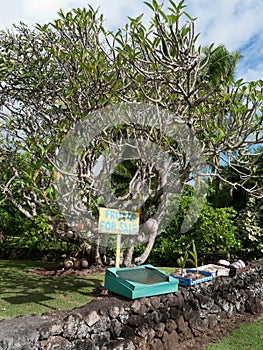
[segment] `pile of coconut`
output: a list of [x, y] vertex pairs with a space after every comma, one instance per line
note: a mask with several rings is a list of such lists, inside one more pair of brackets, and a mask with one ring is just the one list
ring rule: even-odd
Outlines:
[[234, 277], [236, 275], [244, 272], [250, 269], [250, 265], [248, 262], [247, 266], [243, 260], [238, 260], [231, 263], [229, 261], [225, 260], [219, 260], [218, 263], [220, 265], [230, 269], [229, 271], [229, 275], [230, 277]]
[[218, 264], [223, 265], [228, 267], [232, 267], [238, 269], [246, 267], [246, 265], [244, 261], [242, 260], [238, 260], [232, 263], [229, 262], [229, 261], [221, 259], [221, 260], [218, 261]]
[[68, 257], [70, 258], [66, 258], [63, 262], [63, 265], [64, 269], [68, 270], [71, 269], [77, 270], [86, 269], [89, 267], [89, 263], [88, 263], [87, 259], [84, 258], [78, 259], [74, 257]]

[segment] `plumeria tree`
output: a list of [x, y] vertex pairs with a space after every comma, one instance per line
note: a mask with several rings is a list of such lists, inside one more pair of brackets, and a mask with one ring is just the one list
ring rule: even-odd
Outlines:
[[[103, 25], [103, 16], [90, 7], [82, 9], [75, 9], [68, 13], [59, 12], [58, 19], [51, 23], [36, 26], [32, 29], [22, 23], [12, 29], [1, 32], [0, 59], [0, 125], [2, 134], [1, 151], [1, 167], [6, 176], [0, 183], [2, 195], [29, 218], [33, 220], [41, 213], [47, 217], [53, 230], [56, 225], [58, 197], [63, 209], [73, 198], [77, 198], [71, 213], [74, 223], [80, 214], [85, 212], [97, 218], [99, 206], [117, 206], [121, 203], [126, 203], [125, 208], [131, 210], [141, 209], [143, 221], [154, 219], [157, 227], [135, 238], [129, 236], [125, 241], [124, 265], [143, 263], [147, 259], [157, 234], [161, 233], [165, 212], [172, 211], [184, 184], [192, 180], [201, 185], [203, 176], [214, 176], [234, 187], [241, 187], [257, 198], [262, 196], [262, 187], [258, 181], [257, 160], [260, 153], [252, 152], [253, 147], [262, 142], [262, 81], [252, 82], [234, 81], [233, 68], [238, 58], [238, 53], [229, 53], [223, 46], [197, 47], [197, 36], [194, 29], [195, 21], [185, 10], [184, 2], [175, 3], [171, 0], [169, 9], [166, 14], [156, 1], [146, 4], [153, 12], [152, 21], [146, 26], [142, 16], [129, 20], [126, 26], [114, 33], [108, 32]], [[99, 234], [89, 221], [89, 216], [85, 216], [83, 238], [95, 242], [95, 257], [100, 262], [100, 247]], [[239, 177], [233, 181], [223, 175], [222, 164], [231, 167]], [[133, 250], [138, 241], [146, 246], [141, 256], [133, 261]], [[172, 191], [169, 182], [172, 175], [176, 190]], [[161, 156], [152, 163], [147, 160], [156, 154]], [[211, 168], [204, 174], [203, 166], [206, 162]], [[116, 162], [118, 157], [122, 159], [121, 165]]]

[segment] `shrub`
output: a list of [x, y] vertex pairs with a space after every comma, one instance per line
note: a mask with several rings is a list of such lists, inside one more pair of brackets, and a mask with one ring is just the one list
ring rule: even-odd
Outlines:
[[236, 219], [237, 230], [237, 234], [239, 238], [242, 243], [242, 251], [246, 254], [251, 257], [261, 257], [263, 252], [263, 229], [262, 225], [263, 211], [263, 207], [262, 202], [258, 201], [254, 198], [250, 198], [248, 201], [245, 209], [241, 210], [239, 214]]
[[200, 253], [207, 254], [215, 254], [235, 252], [239, 248], [240, 244], [236, 236], [236, 228], [234, 223], [234, 219], [237, 213], [233, 208], [215, 208], [208, 204], [206, 204], [203, 209], [201, 216], [196, 224], [190, 232], [190, 234], [195, 241], [197, 248]]
[[237, 213], [233, 208], [214, 208], [208, 203], [205, 204], [198, 220], [189, 231], [182, 233], [181, 228], [184, 216], [187, 211], [188, 206], [191, 200], [190, 196], [183, 196], [178, 212], [168, 228], [160, 235], [157, 238], [152, 251], [148, 260], [151, 263], [161, 265], [176, 265], [177, 260], [185, 251], [187, 246], [189, 246], [194, 239], [198, 254], [202, 256], [214, 254], [227, 254], [235, 252], [239, 249], [240, 243], [236, 236], [234, 219]]

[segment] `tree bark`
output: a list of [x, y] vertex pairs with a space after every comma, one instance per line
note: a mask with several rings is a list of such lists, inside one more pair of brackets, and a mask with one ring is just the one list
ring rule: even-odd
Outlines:
[[102, 262], [100, 254], [100, 240], [99, 235], [93, 243], [92, 241], [90, 253], [89, 260], [90, 265], [102, 265]]
[[137, 265], [140, 265], [144, 263], [147, 259], [153, 247], [158, 231], [157, 229], [154, 233], [150, 234], [149, 239], [149, 240], [145, 249], [143, 253], [138, 257], [134, 259], [134, 263]]
[[132, 237], [133, 238], [129, 238], [128, 245], [125, 256], [124, 261], [124, 266], [128, 267], [132, 266], [132, 261], [133, 255], [135, 244], [135, 239]]

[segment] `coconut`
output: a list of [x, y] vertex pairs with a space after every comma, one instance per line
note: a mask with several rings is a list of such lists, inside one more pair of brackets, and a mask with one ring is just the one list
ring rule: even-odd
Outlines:
[[87, 259], [83, 258], [81, 259], [80, 260], [80, 266], [83, 268], [88, 268], [88, 263]]
[[80, 260], [77, 260], [77, 259], [73, 262], [73, 266], [75, 270], [79, 270], [81, 266], [80, 264]]
[[70, 259], [68, 258], [64, 260], [63, 265], [65, 269], [69, 269], [73, 267], [73, 261]]
[[147, 220], [143, 225], [143, 231], [146, 233], [151, 234], [157, 231], [158, 227], [158, 224], [156, 220], [151, 218]]
[[240, 267], [245, 267], [246, 266], [244, 261], [242, 260], [238, 260], [237, 262], [239, 263]]
[[218, 261], [219, 264], [229, 266], [230, 265], [229, 261], [221, 259], [221, 260]]
[[230, 266], [235, 268], [238, 269], [241, 267], [240, 263], [236, 261], [237, 262], [232, 263]]

